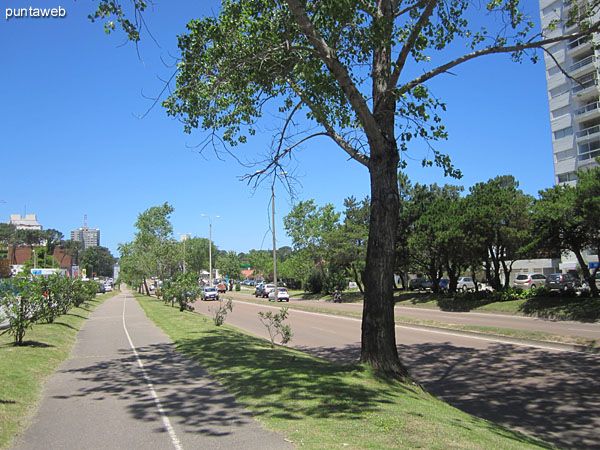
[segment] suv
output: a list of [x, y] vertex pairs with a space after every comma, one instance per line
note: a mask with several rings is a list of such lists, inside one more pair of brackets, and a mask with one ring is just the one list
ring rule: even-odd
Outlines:
[[572, 291], [577, 289], [581, 287], [581, 282], [578, 278], [573, 275], [569, 273], [564, 274], [560, 273], [556, 273], [548, 276], [545, 283], [546, 287], [551, 290], [566, 291]]
[[212, 287], [204, 287], [202, 291], [201, 296], [201, 300], [219, 300], [219, 294], [216, 288]]
[[476, 287], [472, 277], [460, 277], [457, 282], [457, 291], [459, 291], [466, 292], [471, 290], [474, 291]]
[[513, 282], [513, 287], [520, 288], [525, 290], [532, 289], [546, 285], [546, 278], [543, 274], [537, 273], [533, 274], [521, 274], [517, 276]]
[[433, 287], [433, 283], [425, 278], [416, 278], [409, 280], [409, 289], [412, 290], [431, 290]]

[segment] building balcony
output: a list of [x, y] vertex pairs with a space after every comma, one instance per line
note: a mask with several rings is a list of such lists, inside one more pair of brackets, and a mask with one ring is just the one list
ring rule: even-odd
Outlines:
[[577, 121], [589, 120], [596, 117], [600, 116], [600, 102], [596, 101], [597, 102], [590, 103], [579, 108], [574, 111], [574, 116]]
[[596, 73], [591, 73], [576, 81], [572, 81], [573, 86], [571, 89], [572, 94], [576, 95], [581, 98], [591, 94], [598, 94], [598, 81]]
[[592, 49], [592, 41], [590, 37], [586, 36], [575, 39], [567, 43], [566, 46], [567, 50], [567, 54], [571, 57], [575, 57], [583, 52], [588, 51]]
[[596, 59], [594, 55], [591, 55], [573, 64], [569, 68], [569, 74], [572, 76], [577, 76], [583, 74], [587, 70], [594, 69], [594, 63]]
[[581, 130], [576, 133], [576, 140], [579, 142], [583, 141], [587, 139], [600, 137], [600, 125], [596, 125], [596, 126], [591, 127]]

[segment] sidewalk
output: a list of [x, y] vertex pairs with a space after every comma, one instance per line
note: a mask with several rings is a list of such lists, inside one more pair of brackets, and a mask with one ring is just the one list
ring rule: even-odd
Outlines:
[[14, 449], [180, 449], [277, 449], [294, 448], [280, 435], [264, 430], [251, 414], [241, 408], [222, 386], [210, 379], [200, 366], [177, 353], [166, 335], [151, 322], [129, 292], [124, 291], [101, 305], [92, 313], [77, 337], [77, 342], [71, 355], [46, 383], [39, 410], [24, 434], [15, 439]]

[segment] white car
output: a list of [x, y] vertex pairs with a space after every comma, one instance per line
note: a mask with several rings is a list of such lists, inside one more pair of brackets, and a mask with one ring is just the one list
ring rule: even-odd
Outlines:
[[[277, 300], [280, 301], [285, 301], [289, 302], [290, 298], [289, 293], [287, 289], [283, 287], [279, 287], [277, 293]], [[269, 301], [274, 301], [275, 299], [275, 290], [273, 289], [269, 292], [268, 297]]]
[[472, 278], [470, 277], [461, 277], [458, 279], [457, 286], [457, 291], [467, 292], [468, 291], [474, 291], [475, 289], [475, 284]]

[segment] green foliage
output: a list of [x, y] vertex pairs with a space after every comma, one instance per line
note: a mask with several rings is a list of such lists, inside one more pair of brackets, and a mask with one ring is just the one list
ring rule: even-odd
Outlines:
[[208, 309], [212, 315], [215, 326], [221, 326], [224, 322], [226, 316], [228, 312], [232, 312], [233, 306], [232, 299], [228, 299], [224, 302], [223, 298], [219, 298], [218, 306], [214, 308], [210, 307]]
[[324, 279], [323, 275], [321, 271], [316, 269], [313, 269], [306, 280], [305, 285], [305, 290], [312, 294], [323, 292], [324, 283]]
[[241, 261], [238, 255], [233, 251], [229, 251], [225, 255], [218, 258], [216, 265], [220, 273], [228, 277], [232, 280], [236, 280], [241, 278]]
[[37, 292], [34, 288], [31, 283], [26, 280], [18, 279], [2, 283], [0, 290], [0, 305], [4, 311], [5, 318], [8, 322], [8, 328], [0, 334], [8, 333], [13, 335], [15, 345], [23, 345], [23, 340], [27, 330], [31, 328], [38, 319], [39, 304], [40, 300]]
[[80, 253], [79, 260], [80, 267], [86, 269], [86, 272], [90, 277], [94, 274], [99, 277], [112, 277], [114, 270], [114, 265], [117, 260], [111, 253], [109, 249], [101, 246], [90, 246]]
[[290, 326], [283, 323], [286, 319], [288, 315], [288, 307], [282, 307], [280, 312], [275, 314], [271, 311], [258, 313], [260, 322], [267, 328], [270, 338], [271, 348], [275, 348], [275, 340], [278, 335], [281, 339], [280, 343], [284, 345], [290, 342], [293, 336]]

